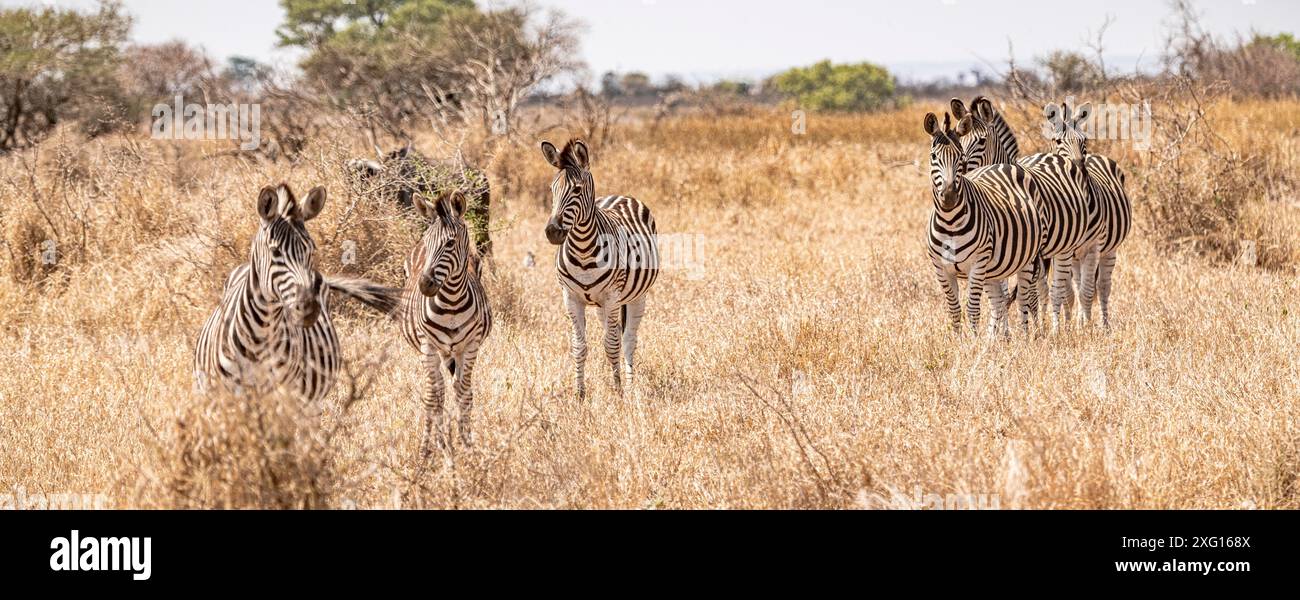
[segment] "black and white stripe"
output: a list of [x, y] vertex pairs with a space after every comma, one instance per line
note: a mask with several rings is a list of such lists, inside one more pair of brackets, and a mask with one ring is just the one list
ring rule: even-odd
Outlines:
[[[1014, 133], [988, 99], [978, 96], [972, 103], [972, 111], [989, 129], [989, 155], [1019, 160], [1022, 165], [1036, 157], [1054, 156], [1064, 160], [1083, 176], [1087, 213], [1077, 213], [1073, 222], [1059, 221], [1047, 226], [1057, 232], [1062, 240], [1075, 239], [1076, 243], [1045, 249], [1045, 257], [1052, 257], [1053, 303], [1055, 310], [1058, 281], [1065, 277], [1067, 286], [1070, 276], [1079, 296], [1081, 312], [1085, 321], [1091, 321], [1091, 306], [1095, 296], [1100, 295], [1103, 325], [1109, 328], [1109, 299], [1117, 249], [1127, 236], [1132, 222], [1131, 204], [1125, 190], [1123, 171], [1108, 157], [1088, 153], [1083, 126], [1090, 115], [1090, 105], [1085, 104], [1072, 112], [1068, 105], [1048, 105], [1044, 116], [1054, 120], [1053, 152], [1017, 159], [1018, 147]], [[1072, 312], [1075, 290], [1066, 290], [1063, 308], [1067, 316]], [[1067, 248], [1074, 244], [1073, 252]]]
[[604, 348], [613, 372], [613, 385], [618, 394], [622, 391], [619, 358], [621, 350], [623, 377], [631, 384], [638, 329], [645, 312], [646, 294], [658, 276], [658, 254], [655, 222], [648, 208], [638, 200], [625, 196], [609, 196], [596, 199], [587, 146], [581, 140], [570, 140], [561, 151], [549, 142], [542, 142], [543, 155], [558, 171], [551, 185], [553, 208], [545, 230], [549, 242], [560, 246], [556, 258], [557, 275], [565, 294], [566, 305], [573, 327], [571, 350], [575, 365], [577, 396], [585, 397], [584, 367], [587, 350], [585, 336], [585, 309], [594, 305], [605, 328]]
[[472, 376], [479, 350], [492, 329], [492, 318], [488, 300], [480, 279], [478, 256], [472, 254], [470, 236], [464, 217], [467, 201], [460, 191], [452, 191], [431, 202], [421, 195], [414, 196], [415, 208], [429, 222], [423, 237], [410, 251], [404, 265], [407, 283], [403, 296], [402, 331], [408, 342], [421, 353], [428, 384], [423, 397], [425, 416], [421, 453], [426, 456], [431, 451], [430, 437], [439, 448], [446, 448], [446, 420], [443, 407], [445, 396], [443, 366], [454, 380], [453, 389], [459, 412], [458, 424], [462, 443], [471, 446]]
[[227, 279], [221, 303], [205, 323], [197, 341], [194, 368], [200, 390], [222, 388], [236, 394], [248, 391], [261, 394], [277, 389], [306, 401], [319, 401], [333, 388], [340, 361], [339, 342], [330, 317], [329, 302], [332, 291], [353, 297], [383, 313], [394, 311], [398, 291], [360, 279], [326, 277], [317, 270], [316, 247], [304, 224], [322, 210], [326, 197], [325, 188], [314, 188], [300, 205], [287, 184], [261, 189], [256, 206], [262, 222], [251, 244], [251, 261], [236, 268]]
[[1063, 126], [1058, 128], [1055, 143], [1055, 153], [1082, 165], [1087, 178], [1089, 194], [1098, 207], [1100, 222], [1099, 232], [1086, 254], [1081, 274], [1076, 274], [1075, 279], [1081, 286], [1080, 308], [1085, 322], [1091, 322], [1091, 312], [1094, 295], [1099, 298], [1103, 327], [1110, 328], [1109, 302], [1112, 288], [1112, 276], [1117, 260], [1117, 250], [1127, 237], [1132, 225], [1132, 206], [1125, 189], [1125, 176], [1115, 161], [1103, 155], [1089, 153], [1083, 127], [1090, 114], [1089, 105], [1085, 104], [1072, 114], [1069, 107], [1063, 103], [1060, 110]]
[[[941, 128], [935, 115], [929, 112], [924, 119], [925, 132], [931, 136], [930, 171], [932, 182], [933, 210], [928, 229], [928, 252], [947, 300], [947, 308], [954, 330], [960, 330], [959, 279], [968, 281], [967, 313], [973, 330], [978, 331], [981, 297], [988, 290], [996, 323], [1005, 323], [1006, 301], [1001, 281], [1014, 277], [1020, 287], [1036, 285], [1038, 252], [1041, 235], [1041, 227], [1034, 200], [1036, 193], [1034, 180], [1023, 167], [1012, 164], [1001, 164], [969, 170], [967, 166], [982, 161], [983, 139], [964, 148], [959, 139], [970, 132], [972, 121], [968, 114], [954, 130], [947, 114]], [[1036, 302], [1031, 294], [1020, 294], [1018, 299], [1022, 328], [1027, 331], [1031, 313], [1037, 321], [1037, 312], [1030, 309]]]
[[[1014, 133], [986, 98], [979, 96], [972, 101], [970, 113], [973, 120], [972, 132], [963, 139], [964, 144], [974, 143], [974, 138], [981, 136], [988, 139], [981, 166], [994, 164], [1015, 163], [1025, 168], [1035, 180], [1038, 195], [1035, 199], [1042, 227], [1042, 238], [1039, 257], [1044, 262], [1040, 268], [1045, 273], [1049, 270], [1045, 261], [1050, 261], [1050, 302], [1054, 328], [1059, 327], [1063, 310], [1067, 319], [1074, 300], [1071, 276], [1076, 264], [1083, 260], [1100, 232], [1100, 213], [1088, 192], [1088, 182], [1081, 165], [1055, 153], [1042, 153], [1020, 157]], [[954, 115], [963, 116], [967, 111], [959, 99], [953, 99], [951, 103]], [[1049, 295], [1044, 293], [1049, 277], [1039, 278], [1038, 295], [1046, 300]]]

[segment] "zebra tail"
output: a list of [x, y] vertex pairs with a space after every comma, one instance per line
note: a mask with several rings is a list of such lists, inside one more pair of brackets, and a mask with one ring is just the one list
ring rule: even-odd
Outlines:
[[625, 333], [627, 328], [628, 310], [628, 306], [629, 305], [625, 304], [620, 307], [621, 313], [620, 334]]
[[394, 316], [401, 301], [402, 290], [396, 288], [388, 287], [363, 279], [344, 277], [326, 276], [326, 282], [331, 290], [358, 301], [370, 308], [389, 316]]

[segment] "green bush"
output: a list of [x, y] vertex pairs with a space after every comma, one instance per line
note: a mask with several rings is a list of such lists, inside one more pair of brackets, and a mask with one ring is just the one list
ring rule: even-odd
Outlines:
[[776, 75], [771, 82], [779, 93], [797, 99], [801, 107], [812, 110], [843, 111], [871, 111], [894, 106], [896, 102], [896, 80], [885, 68], [871, 63], [833, 64], [828, 60], [806, 67], [797, 67]]

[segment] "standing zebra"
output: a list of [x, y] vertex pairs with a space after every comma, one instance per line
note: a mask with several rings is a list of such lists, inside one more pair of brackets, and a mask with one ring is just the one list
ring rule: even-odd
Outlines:
[[[972, 101], [970, 113], [973, 124], [971, 132], [961, 140], [967, 145], [980, 143], [976, 138], [988, 139], [981, 163], [971, 167], [995, 164], [1014, 163], [1026, 169], [1034, 180], [1038, 191], [1035, 201], [1042, 228], [1039, 257], [1043, 261], [1050, 261], [1052, 277], [1050, 287], [1053, 329], [1060, 327], [1062, 309], [1068, 317], [1074, 294], [1070, 279], [1076, 260], [1082, 260], [1100, 232], [1100, 213], [1088, 194], [1088, 181], [1080, 165], [1074, 161], [1054, 153], [1020, 157], [1014, 134], [986, 98], [979, 96]], [[1047, 298], [1044, 288], [1047, 284], [1046, 263], [1040, 263], [1038, 296]], [[961, 118], [967, 114], [965, 105], [955, 97], [951, 102], [954, 117]]]
[[1112, 275], [1116, 263], [1118, 246], [1126, 239], [1132, 224], [1132, 206], [1125, 189], [1125, 176], [1115, 161], [1103, 155], [1091, 154], [1087, 151], [1087, 140], [1082, 128], [1090, 115], [1090, 105], [1084, 104], [1072, 115], [1069, 106], [1062, 102], [1060, 109], [1061, 124], [1055, 130], [1056, 153], [1081, 165], [1087, 178], [1089, 195], [1098, 207], [1100, 222], [1099, 232], [1089, 250], [1081, 273], [1075, 275], [1076, 282], [1083, 282], [1080, 303], [1085, 322], [1090, 322], [1094, 290], [1099, 296], [1103, 328], [1110, 328], [1109, 300], [1112, 287]]
[[[981, 295], [988, 289], [996, 322], [1003, 321], [1006, 307], [1003, 289], [997, 282], [1015, 276], [1019, 285], [1036, 285], [1037, 256], [1041, 230], [1034, 200], [1037, 193], [1034, 181], [1023, 167], [1012, 164], [1000, 164], [970, 170], [969, 165], [980, 163], [984, 149], [983, 137], [966, 148], [958, 140], [971, 132], [972, 122], [970, 115], [963, 117], [954, 131], [947, 114], [941, 130], [936, 116], [930, 112], [924, 118], [924, 131], [931, 136], [930, 171], [932, 182], [933, 210], [928, 229], [928, 252], [947, 300], [947, 307], [954, 331], [960, 331], [961, 318], [958, 291], [959, 279], [968, 279], [967, 313], [973, 330], [978, 332]], [[1029, 318], [1034, 301], [1032, 293], [1022, 293], [1018, 298], [1022, 328], [1027, 332]]]
[[206, 391], [214, 383], [236, 394], [244, 389], [263, 394], [278, 388], [310, 403], [321, 400], [334, 386], [340, 358], [337, 335], [330, 318], [329, 305], [330, 291], [338, 291], [386, 314], [395, 310], [398, 291], [359, 279], [326, 277], [317, 270], [316, 248], [304, 224], [319, 214], [327, 198], [324, 187], [315, 187], [301, 204], [285, 183], [262, 188], [256, 205], [262, 223], [251, 244], [251, 261], [235, 268], [227, 279], [221, 302], [204, 326], [197, 341], [194, 366], [198, 387]]
[[585, 398], [584, 365], [587, 351], [585, 309], [595, 305], [605, 329], [604, 344], [606, 355], [613, 371], [614, 390], [621, 395], [619, 356], [621, 346], [623, 359], [622, 369], [630, 386], [638, 329], [645, 312], [646, 294], [658, 275], [658, 254], [655, 222], [648, 208], [638, 200], [625, 196], [608, 196], [597, 199], [589, 166], [589, 150], [583, 141], [572, 139], [560, 150], [546, 140], [540, 146], [546, 159], [558, 171], [551, 185], [553, 209], [544, 231], [549, 242], [561, 246], [557, 253], [556, 263], [558, 279], [564, 289], [566, 304], [573, 328], [571, 351], [575, 363], [578, 399]]
[[431, 203], [422, 194], [414, 197], [415, 209], [429, 223], [422, 239], [412, 248], [404, 264], [407, 283], [403, 296], [402, 331], [408, 342], [421, 353], [428, 383], [422, 402], [426, 410], [420, 454], [427, 457], [431, 451], [430, 433], [439, 449], [446, 448], [447, 425], [443, 408], [445, 396], [442, 364], [454, 379], [454, 393], [459, 409], [459, 430], [462, 443], [471, 446], [472, 373], [480, 346], [491, 331], [492, 321], [490, 308], [479, 274], [479, 257], [470, 250], [470, 235], [464, 218], [467, 202], [462, 192], [452, 190]]
[[[1082, 127], [1091, 114], [1090, 105], [1085, 104], [1072, 113], [1068, 104], [1045, 106], [1045, 116], [1053, 121], [1054, 154], [1070, 161], [1084, 176], [1088, 210], [1085, 221], [1088, 232], [1069, 260], [1071, 264], [1059, 265], [1053, 261], [1054, 280], [1071, 275], [1058, 270], [1070, 267], [1080, 299], [1084, 320], [1090, 322], [1093, 297], [1100, 291], [1103, 325], [1109, 328], [1109, 299], [1117, 246], [1126, 238], [1131, 225], [1131, 204], [1124, 188], [1124, 175], [1115, 162], [1107, 157], [1088, 153]], [[987, 153], [1016, 160], [1018, 148], [1014, 134], [988, 99], [981, 96], [973, 100], [971, 110], [988, 126], [990, 143]], [[1064, 312], [1068, 315], [1072, 312], [1074, 296], [1072, 291], [1065, 296]]]

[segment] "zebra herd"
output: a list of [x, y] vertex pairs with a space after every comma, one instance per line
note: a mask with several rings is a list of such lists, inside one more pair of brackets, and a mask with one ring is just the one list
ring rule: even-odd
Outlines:
[[[445, 412], [445, 372], [452, 378], [461, 444], [472, 445], [472, 377], [478, 353], [492, 329], [492, 312], [481, 278], [481, 240], [465, 223], [470, 202], [462, 191], [423, 189], [405, 196], [427, 227], [404, 261], [405, 287], [398, 289], [363, 280], [323, 275], [306, 223], [322, 212], [327, 191], [319, 186], [300, 201], [286, 184], [261, 189], [255, 206], [262, 223], [252, 241], [249, 261], [233, 270], [226, 282], [221, 302], [205, 324], [196, 344], [194, 371], [203, 389], [220, 388], [234, 393], [284, 391], [308, 402], [318, 402], [333, 388], [340, 364], [339, 341], [329, 315], [332, 294], [352, 299], [399, 320], [402, 337], [420, 354], [426, 377], [421, 455], [447, 447], [449, 425]], [[924, 130], [931, 137], [930, 168], [933, 209], [928, 228], [928, 251], [942, 288], [953, 330], [962, 329], [959, 280], [967, 280], [967, 318], [972, 329], [979, 329], [982, 295], [988, 293], [994, 327], [1009, 335], [1007, 312], [1014, 301], [1026, 332], [1031, 319], [1039, 326], [1042, 301], [1049, 302], [1054, 330], [1072, 318], [1077, 288], [1081, 317], [1090, 322], [1094, 295], [1100, 296], [1102, 325], [1109, 327], [1111, 279], [1117, 249], [1129, 231], [1131, 216], [1123, 175], [1114, 161], [1088, 152], [1081, 127], [1089, 108], [1049, 107], [1049, 116], [1060, 116], [1052, 151], [1021, 157], [1014, 133], [987, 98], [977, 96], [969, 106], [954, 98], [941, 123], [934, 113], [925, 114]], [[646, 205], [629, 196], [596, 196], [588, 146], [575, 138], [561, 149], [546, 141], [540, 147], [545, 160], [557, 170], [550, 186], [552, 205], [544, 234], [557, 249], [555, 268], [572, 326], [571, 350], [578, 399], [585, 398], [586, 310], [595, 306], [616, 393], [631, 384], [638, 331], [659, 268], [655, 221]]]
[[[307, 402], [318, 402], [333, 388], [340, 364], [339, 338], [330, 318], [329, 302], [334, 292], [398, 319], [404, 339], [420, 353], [427, 380], [422, 398], [425, 411], [421, 455], [428, 457], [434, 448], [447, 449], [448, 425], [445, 413], [444, 367], [453, 380], [461, 444], [472, 445], [472, 374], [478, 353], [492, 329], [491, 308], [481, 280], [480, 258], [466, 222], [467, 198], [456, 189], [411, 195], [412, 206], [428, 225], [404, 261], [405, 288], [397, 289], [364, 280], [323, 275], [319, 270], [315, 246], [305, 224], [320, 213], [326, 201], [326, 189], [317, 186], [301, 201], [284, 183], [262, 189], [255, 204], [261, 223], [251, 245], [249, 262], [237, 267], [227, 279], [220, 304], [206, 322], [197, 340], [194, 365], [197, 386], [203, 391], [218, 389], [235, 394], [281, 391]], [[605, 329], [604, 349], [613, 371], [614, 389], [621, 394], [623, 378], [630, 384], [638, 327], [645, 312], [646, 295], [658, 275], [658, 253], [654, 220], [645, 204], [624, 195], [596, 198], [587, 145], [572, 139], [560, 150], [547, 141], [541, 145], [544, 157], [557, 171], [552, 184], [552, 212], [544, 232], [549, 242], [558, 246], [556, 269], [573, 327], [572, 354], [575, 361], [577, 396], [584, 398], [585, 309], [595, 306]]]
[[1052, 151], [1021, 157], [1014, 133], [987, 97], [979, 96], [968, 107], [959, 99], [953, 99], [941, 125], [933, 112], [924, 115], [924, 131], [931, 136], [930, 171], [934, 204], [928, 231], [928, 253], [946, 298], [948, 315], [955, 331], [961, 328], [958, 280], [967, 280], [967, 315], [972, 329], [979, 331], [981, 296], [988, 292], [994, 326], [1008, 333], [1006, 314], [1013, 300], [1021, 312], [1021, 328], [1028, 332], [1028, 321], [1040, 322], [1040, 301], [1049, 301], [1054, 331], [1071, 319], [1077, 290], [1081, 319], [1090, 323], [1093, 299], [1099, 296], [1102, 325], [1109, 329], [1111, 280], [1118, 247], [1126, 239], [1131, 223], [1131, 206], [1124, 189], [1124, 177], [1116, 162], [1104, 156], [1088, 153], [1084, 129], [1091, 107], [1047, 106], [1046, 117], [1056, 118]]

